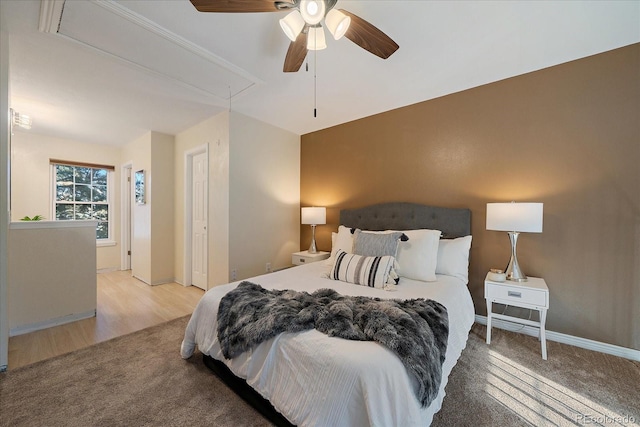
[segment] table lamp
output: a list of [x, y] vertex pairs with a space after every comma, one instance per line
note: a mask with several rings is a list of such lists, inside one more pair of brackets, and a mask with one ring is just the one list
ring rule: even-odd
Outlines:
[[543, 226], [543, 203], [520, 203], [513, 202], [509, 203], [487, 203], [486, 222], [486, 230], [507, 231], [508, 233], [511, 245], [511, 257], [505, 271], [507, 280], [519, 282], [527, 281], [527, 277], [521, 270], [518, 263], [516, 252], [517, 241], [520, 232], [524, 232], [541, 233]]
[[326, 224], [326, 207], [303, 207], [301, 210], [301, 223], [311, 225], [312, 229], [312, 236], [311, 243], [310, 247], [308, 251], [310, 254], [314, 254], [318, 253], [316, 245], [315, 236], [315, 229], [316, 225], [321, 225]]

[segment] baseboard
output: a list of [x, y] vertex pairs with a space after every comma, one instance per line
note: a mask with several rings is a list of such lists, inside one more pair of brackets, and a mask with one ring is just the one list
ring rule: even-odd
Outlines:
[[176, 281], [172, 278], [168, 279], [162, 279], [154, 281], [151, 284], [151, 286], [163, 285], [164, 284], [173, 283]]
[[107, 273], [118, 271], [119, 271], [119, 269], [115, 267], [111, 267], [107, 268], [97, 269], [97, 272], [98, 274]]
[[72, 322], [96, 316], [96, 310], [92, 310], [86, 312], [74, 314], [47, 320], [17, 327], [10, 329], [9, 334], [10, 337], [16, 336], [40, 330], [69, 323]]
[[132, 277], [137, 279], [138, 280], [139, 280], [146, 284], [151, 286], [153, 284], [149, 281], [141, 277], [134, 274], [132, 274]]
[[150, 281], [141, 277], [137, 276], [134, 274], [131, 276], [143, 282], [148, 285], [153, 286], [155, 286], [174, 282], [174, 278], [167, 279], [163, 279], [154, 281]]
[[[590, 350], [625, 358], [636, 361], [640, 361], [640, 351], [633, 349], [574, 336], [557, 332], [546, 330], [546, 336], [547, 340], [558, 342]], [[510, 331], [514, 331], [536, 337], [538, 336], [538, 328], [520, 325], [499, 319], [493, 319], [492, 326], [498, 328]], [[487, 320], [486, 316], [476, 315], [475, 318], [476, 323], [487, 325]]]

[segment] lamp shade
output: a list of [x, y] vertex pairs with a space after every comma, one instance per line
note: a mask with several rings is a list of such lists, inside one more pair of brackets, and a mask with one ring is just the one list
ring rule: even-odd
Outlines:
[[298, 10], [294, 10], [286, 16], [279, 21], [281, 27], [283, 31], [291, 41], [296, 41], [296, 39], [304, 27], [305, 23], [299, 11]]
[[324, 30], [321, 26], [319, 27], [313, 27], [309, 28], [308, 36], [307, 41], [307, 50], [322, 50], [327, 47], [325, 37]]
[[306, 224], [315, 225], [326, 224], [326, 207], [303, 207], [301, 210], [301, 223]]
[[541, 233], [543, 228], [543, 203], [518, 203], [512, 202], [510, 203], [487, 203], [486, 222], [486, 229], [489, 230], [513, 232], [522, 232]]
[[345, 34], [349, 27], [351, 20], [351, 18], [343, 13], [336, 9], [331, 9], [327, 14], [325, 19], [325, 23], [328, 29], [333, 36], [335, 40], [339, 40]]

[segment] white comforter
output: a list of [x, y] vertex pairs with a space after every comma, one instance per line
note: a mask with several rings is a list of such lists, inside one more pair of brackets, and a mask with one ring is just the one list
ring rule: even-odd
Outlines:
[[438, 282], [421, 282], [402, 278], [396, 292], [380, 290], [327, 279], [322, 276], [328, 267], [322, 261], [248, 279], [268, 289], [292, 289], [311, 292], [321, 288], [332, 288], [344, 295], [360, 295], [399, 299], [418, 298], [430, 298], [443, 304], [448, 310], [450, 331], [439, 396], [426, 408], [421, 407], [414, 392], [415, 380], [410, 376], [398, 357], [380, 344], [373, 342], [352, 341], [330, 337], [315, 330], [298, 333], [284, 333], [231, 360], [224, 359], [216, 336], [218, 303], [224, 294], [237, 286], [237, 282], [213, 288], [206, 293], [197, 306], [188, 324], [181, 349], [182, 358], [190, 357], [197, 346], [201, 352], [225, 363], [235, 375], [244, 379], [292, 423], [301, 426], [427, 426], [441, 406], [448, 377], [466, 344], [469, 331], [474, 320], [474, 310], [471, 297], [465, 283], [451, 276], [438, 275]]

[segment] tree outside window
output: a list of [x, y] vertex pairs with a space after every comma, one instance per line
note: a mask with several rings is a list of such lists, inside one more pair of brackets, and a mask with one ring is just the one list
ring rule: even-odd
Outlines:
[[109, 209], [108, 184], [109, 170], [105, 168], [67, 165], [63, 164], [54, 164], [55, 188], [55, 220], [97, 220], [97, 239], [109, 239]]

